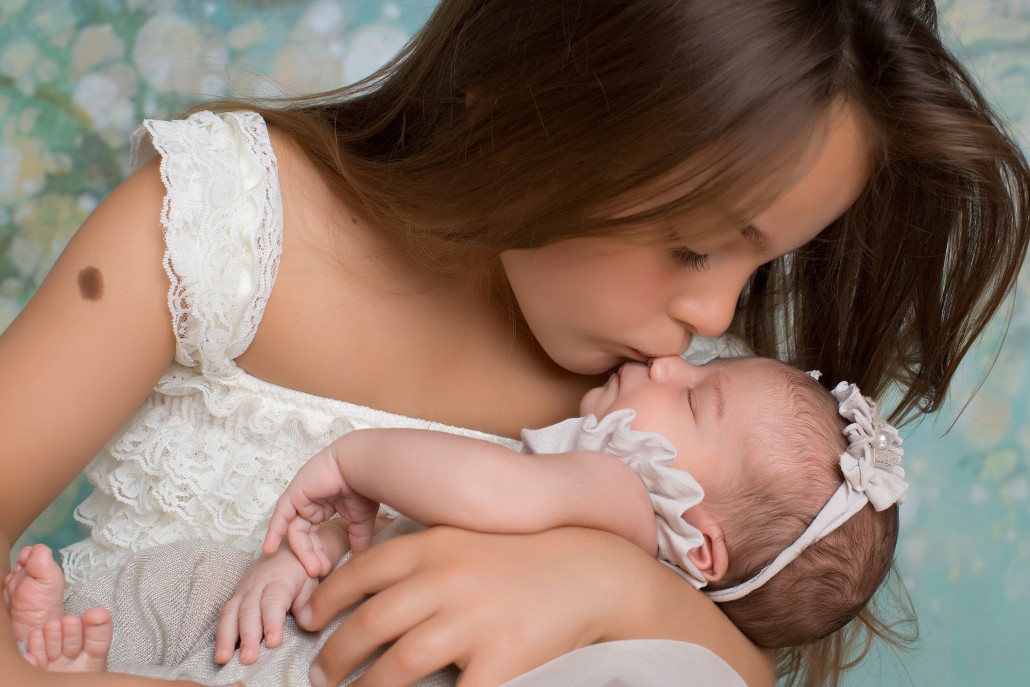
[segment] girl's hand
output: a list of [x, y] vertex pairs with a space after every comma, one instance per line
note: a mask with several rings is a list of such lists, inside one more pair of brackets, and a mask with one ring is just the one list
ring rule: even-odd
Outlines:
[[340, 612], [371, 594], [331, 636], [312, 665], [311, 678], [316, 687], [338, 683], [381, 645], [394, 642], [355, 685], [385, 687], [407, 685], [453, 662], [463, 670], [462, 687], [500, 684], [569, 651], [600, 641], [623, 638], [607, 631], [619, 626], [638, 636], [631, 614], [649, 605], [637, 603], [630, 592], [637, 567], [658, 565], [631, 544], [613, 535], [594, 530], [565, 528], [532, 535], [490, 535], [437, 526], [424, 532], [392, 539], [358, 555], [326, 578], [297, 615], [299, 625], [308, 630], [322, 629]]
[[300, 562], [288, 547], [284, 547], [272, 554], [263, 554], [254, 562], [221, 612], [215, 635], [214, 662], [224, 665], [232, 659], [238, 638], [240, 643], [240, 664], [252, 664], [258, 659], [262, 638], [270, 649], [282, 644], [287, 609], [297, 610], [307, 602], [318, 583], [317, 579], [309, 576]]

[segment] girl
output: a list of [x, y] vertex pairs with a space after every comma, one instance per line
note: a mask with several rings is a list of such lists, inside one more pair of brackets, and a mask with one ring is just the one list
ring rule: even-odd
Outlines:
[[[73, 581], [121, 562], [132, 548], [203, 536], [254, 551], [275, 498], [298, 466], [331, 440], [331, 425], [434, 427], [500, 440], [574, 414], [580, 395], [619, 362], [680, 353], [693, 337], [735, 328], [761, 353], [857, 382], [870, 396], [901, 388], [896, 418], [938, 408], [959, 361], [1011, 288], [1027, 246], [1030, 173], [1024, 160], [970, 81], [940, 43], [932, 2], [785, 0], [593, 2], [445, 0], [412, 43], [380, 73], [357, 86], [284, 104], [220, 103], [225, 113], [146, 125], [159, 157], [120, 186], [87, 220], [30, 303], [0, 339], [0, 461], [0, 531], [8, 544], [93, 457], [94, 496], [80, 510], [93, 536], [67, 553], [66, 572]], [[571, 527], [518, 538], [436, 528], [374, 548], [324, 581], [311, 597], [311, 629], [323, 628], [343, 607], [374, 593], [332, 636], [311, 669], [317, 683], [334, 684], [382, 643], [393, 643], [362, 679], [365, 685], [402, 685], [452, 662], [464, 670], [463, 687], [496, 684], [579, 647], [607, 640], [667, 638], [697, 644], [726, 661], [750, 685], [772, 685], [775, 664], [696, 591], [633, 546], [611, 535]], [[0, 661], [16, 684], [65, 684], [20, 660], [6, 621], [0, 623]], [[847, 648], [833, 643], [805, 650], [820, 665], [842, 664]], [[67, 684], [148, 684], [139, 678], [68, 677]], [[800, 654], [787, 652], [780, 667], [797, 673]]]

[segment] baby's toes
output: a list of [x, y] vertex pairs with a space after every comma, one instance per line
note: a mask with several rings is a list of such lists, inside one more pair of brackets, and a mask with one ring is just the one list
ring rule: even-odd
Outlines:
[[51, 551], [48, 547], [42, 544], [38, 544], [31, 547], [24, 563], [25, 572], [40, 584], [58, 588], [63, 594], [64, 580], [63, 574]]
[[45, 622], [42, 628], [43, 634], [45, 655], [48, 662], [53, 663], [57, 661], [63, 656], [64, 644], [63, 619], [50, 619]]
[[112, 620], [109, 612], [104, 609], [96, 608], [88, 610], [82, 617], [70, 614], [58, 620], [47, 621], [41, 628], [30, 635], [28, 650], [33, 662], [51, 672], [95, 672], [105, 670], [112, 637]]
[[79, 657], [82, 652], [83, 646], [83, 625], [81, 619], [75, 615], [70, 614], [65, 616], [61, 620], [61, 656], [68, 661], [73, 661]]
[[93, 608], [85, 612], [82, 617], [82, 653], [81, 657], [84, 670], [101, 671], [106, 669], [113, 635], [113, 622], [110, 614], [105, 608]]
[[25, 642], [25, 655], [29, 662], [41, 669], [46, 669], [49, 664], [47, 657], [46, 644], [43, 627], [37, 627], [28, 633]]
[[25, 575], [25, 571], [24, 567], [20, 561], [16, 561], [12, 567], [11, 571], [5, 576], [4, 583], [5, 594], [9, 597], [13, 594], [21, 579], [23, 579]]
[[30, 545], [22, 548], [19, 552], [18, 563], [24, 565], [27, 561], [34, 549], [36, 545]]

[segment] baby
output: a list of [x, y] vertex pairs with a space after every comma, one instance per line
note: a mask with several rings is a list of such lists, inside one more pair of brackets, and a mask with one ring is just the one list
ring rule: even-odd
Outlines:
[[[351, 431], [316, 455], [299, 471], [275, 507], [263, 551], [222, 611], [215, 637], [215, 661], [229, 662], [239, 639], [241, 663], [255, 662], [262, 638], [270, 648], [281, 643], [286, 612], [301, 610], [320, 576], [327, 575], [347, 551], [368, 549], [381, 501], [425, 525], [446, 524], [480, 531], [522, 533], [564, 526], [596, 527], [621, 535], [664, 562], [697, 587], [703, 587], [741, 629], [763, 647], [803, 645], [829, 635], [855, 617], [879, 587], [891, 564], [897, 537], [897, 508], [907, 493], [897, 431], [879, 418], [876, 406], [845, 382], [828, 394], [813, 377], [771, 359], [748, 357], [694, 366], [675, 356], [623, 365], [607, 382], [583, 396], [580, 416], [543, 429], [522, 432], [527, 456], [486, 441], [427, 430], [377, 429]], [[44, 546], [23, 550], [4, 587], [16, 630], [33, 664], [58, 670], [103, 670], [111, 637], [111, 618], [102, 608], [66, 617], [61, 604], [63, 577]], [[279, 546], [285, 536], [292, 550]]]

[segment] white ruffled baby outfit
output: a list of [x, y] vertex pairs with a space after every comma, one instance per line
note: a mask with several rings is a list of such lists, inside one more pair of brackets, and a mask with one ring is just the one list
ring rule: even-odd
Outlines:
[[524, 450], [538, 454], [559, 453], [581, 450], [602, 452], [616, 457], [640, 476], [650, 496], [656, 519], [658, 538], [658, 558], [697, 588], [705, 586], [708, 582], [686, 554], [703, 544], [703, 535], [681, 517], [684, 511], [700, 503], [704, 495], [703, 489], [689, 473], [671, 466], [677, 451], [666, 438], [656, 433], [633, 430], [630, 425], [636, 413], [631, 409], [619, 409], [598, 420], [594, 415], [569, 419], [538, 430], [522, 430]]

